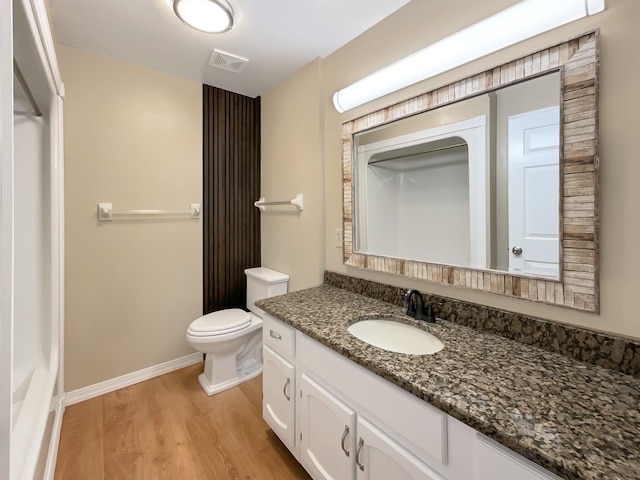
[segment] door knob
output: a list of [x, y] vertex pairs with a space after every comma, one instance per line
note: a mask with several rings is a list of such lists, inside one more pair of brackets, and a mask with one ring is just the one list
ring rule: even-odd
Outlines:
[[518, 247], [514, 246], [511, 251], [512, 251], [513, 254], [517, 256], [522, 254], [523, 251], [521, 247]]

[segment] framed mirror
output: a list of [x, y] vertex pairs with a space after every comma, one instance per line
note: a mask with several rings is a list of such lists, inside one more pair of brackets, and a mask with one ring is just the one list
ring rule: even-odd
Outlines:
[[343, 124], [344, 264], [592, 312], [599, 312], [598, 267], [598, 30], [554, 46]]

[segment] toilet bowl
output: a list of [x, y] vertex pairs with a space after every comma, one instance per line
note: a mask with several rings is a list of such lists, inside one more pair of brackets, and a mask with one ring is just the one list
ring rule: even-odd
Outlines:
[[197, 377], [202, 387], [209, 396], [250, 379], [260, 374], [262, 370], [261, 350], [262, 346], [262, 319], [254, 314], [238, 309], [231, 309], [214, 312], [201, 317], [193, 322], [187, 331], [187, 342], [197, 350], [207, 354], [204, 372]]
[[262, 310], [255, 306], [255, 300], [281, 294], [287, 293], [288, 275], [263, 267], [244, 270], [247, 277], [247, 306], [250, 312], [237, 308], [216, 311], [198, 318], [191, 323], [186, 334], [187, 342], [195, 349], [206, 354], [204, 371], [198, 378], [200, 385], [209, 396], [232, 387], [257, 376], [262, 372]]

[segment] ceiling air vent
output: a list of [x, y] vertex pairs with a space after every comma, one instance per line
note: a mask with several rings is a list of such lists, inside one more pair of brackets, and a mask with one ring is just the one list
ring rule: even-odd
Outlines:
[[249, 61], [250, 60], [214, 49], [211, 56], [209, 63], [210, 66], [237, 73], [241, 72]]

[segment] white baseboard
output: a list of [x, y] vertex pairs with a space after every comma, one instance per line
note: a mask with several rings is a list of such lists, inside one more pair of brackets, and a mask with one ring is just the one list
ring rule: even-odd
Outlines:
[[150, 367], [118, 377], [86, 387], [66, 393], [66, 398], [65, 405], [68, 406], [138, 383], [197, 363], [203, 360], [202, 353], [197, 352], [193, 354]]

